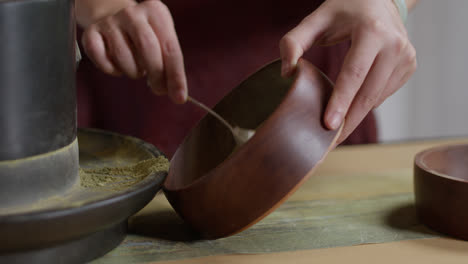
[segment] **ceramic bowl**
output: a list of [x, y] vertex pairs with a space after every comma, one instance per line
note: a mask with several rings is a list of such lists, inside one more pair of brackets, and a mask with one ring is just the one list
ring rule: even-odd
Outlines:
[[269, 214], [290, 196], [312, 173], [316, 165], [320, 163], [334, 145], [341, 129], [334, 131], [326, 129], [322, 121], [326, 104], [331, 94], [333, 85], [326, 76], [305, 60], [300, 60], [295, 76], [286, 80], [280, 76], [281, 62], [276, 61], [262, 68], [234, 89], [215, 106], [214, 110], [234, 125], [245, 128], [256, 129], [256, 133], [248, 142], [236, 149], [235, 141], [229, 131], [218, 121], [208, 115], [204, 117], [185, 139], [172, 158], [169, 174], [163, 188], [170, 203], [180, 216], [194, 229], [206, 238], [217, 238], [232, 235], [247, 228]]
[[468, 240], [468, 212], [467, 208], [468, 198], [468, 145], [452, 145], [450, 146], [442, 146], [429, 149], [417, 154], [414, 163], [414, 179], [415, 201], [417, 210], [421, 221], [429, 227], [439, 232], [463, 239]]

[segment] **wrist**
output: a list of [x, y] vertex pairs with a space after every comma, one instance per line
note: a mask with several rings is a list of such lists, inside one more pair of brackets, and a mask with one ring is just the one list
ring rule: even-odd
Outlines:
[[113, 15], [117, 13], [121, 10], [127, 7], [139, 4], [134, 0], [97, 0], [99, 1], [91, 0], [76, 0], [76, 18], [77, 22], [81, 27], [85, 28], [92, 24], [93, 24], [106, 17]]

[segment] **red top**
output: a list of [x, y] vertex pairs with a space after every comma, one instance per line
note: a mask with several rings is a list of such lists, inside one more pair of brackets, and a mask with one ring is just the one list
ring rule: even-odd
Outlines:
[[[201, 0], [184, 1], [180, 0], [165, 1], [172, 13], [184, 57], [190, 95], [212, 107], [226, 94], [248, 76], [267, 63], [279, 57], [279, 39], [316, 8], [323, 1], [307, 0], [271, 1], [262, 0], [258, 1], [239, 0], [235, 1]], [[158, 97], [152, 94], [145, 80], [136, 81], [125, 78], [117, 78], [105, 75], [95, 68], [85, 56], [80, 64], [77, 75], [78, 81], [78, 125], [82, 127], [97, 127], [138, 137], [155, 145], [170, 158], [188, 132], [205, 113], [190, 104], [175, 105], [166, 97]], [[332, 47], [314, 47], [304, 56], [328, 75], [331, 79], [335, 80], [348, 46], [348, 42]], [[370, 143], [376, 141], [375, 119], [370, 114], [346, 143]]]

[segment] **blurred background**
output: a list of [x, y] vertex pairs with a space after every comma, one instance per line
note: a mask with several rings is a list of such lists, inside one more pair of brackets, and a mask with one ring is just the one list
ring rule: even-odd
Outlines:
[[420, 0], [418, 4], [408, 17], [407, 26], [410, 38], [417, 51], [418, 69], [409, 82], [376, 110], [379, 129], [379, 138], [382, 143], [390, 142], [432, 138], [441, 138], [457, 136], [468, 136], [468, 0], [452, 0], [448, 1], [432, 0]]

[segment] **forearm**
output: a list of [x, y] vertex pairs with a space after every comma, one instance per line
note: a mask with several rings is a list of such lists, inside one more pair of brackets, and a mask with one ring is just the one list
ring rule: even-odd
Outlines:
[[82, 27], [86, 27], [107, 16], [112, 15], [116, 13], [120, 10], [128, 6], [136, 4], [136, 1], [132, 0], [76, 0], [76, 19], [78, 24]]

